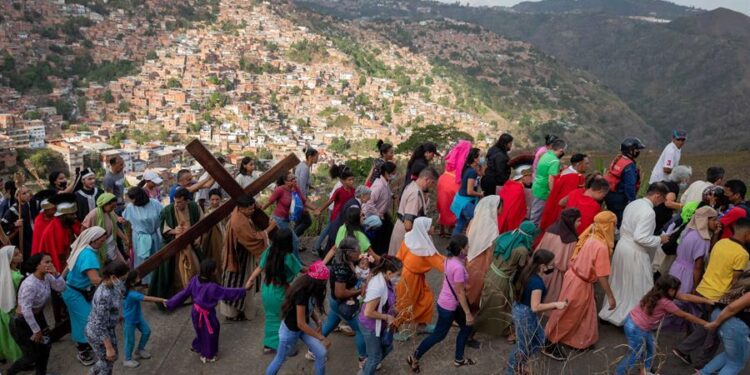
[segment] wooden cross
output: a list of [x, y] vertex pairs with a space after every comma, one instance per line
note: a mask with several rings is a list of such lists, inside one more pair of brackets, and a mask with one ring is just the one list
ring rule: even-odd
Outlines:
[[[254, 196], [298, 164], [299, 160], [294, 154], [290, 154], [244, 189], [234, 179], [202, 143], [197, 139], [192, 141], [186, 146], [186, 150], [198, 161], [215, 181], [230, 195], [231, 199], [224, 203], [218, 208], [202, 218], [195, 224], [141, 264], [136, 270], [142, 278], [150, 273], [166, 260], [174, 256], [177, 252], [186, 247], [209, 230], [232, 212], [236, 205], [235, 199], [245, 194]], [[262, 210], [256, 209], [252, 218], [254, 224], [264, 230], [269, 224], [269, 218]]]

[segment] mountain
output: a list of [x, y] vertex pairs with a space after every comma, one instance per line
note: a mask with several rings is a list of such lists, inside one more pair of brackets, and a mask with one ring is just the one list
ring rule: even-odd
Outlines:
[[[480, 8], [416, 0], [408, 1], [386, 0], [369, 1], [366, 7], [356, 0], [335, 1], [335, 12], [354, 18], [372, 19], [397, 17], [416, 21], [447, 18], [479, 25], [507, 38], [528, 42], [543, 52], [567, 64], [590, 73], [617, 95], [665, 139], [675, 127], [685, 129], [691, 134], [691, 140], [686, 147], [707, 150], [719, 147], [732, 150], [750, 148], [750, 138], [736, 136], [750, 131], [750, 44], [746, 35], [750, 29], [750, 18], [737, 12], [721, 9], [680, 18], [669, 23], [649, 22], [639, 18], [616, 16], [605, 13], [525, 13], [485, 7]], [[305, 0], [314, 2], [319, 11], [334, 2], [322, 0]]]
[[511, 8], [519, 12], [534, 13], [551, 13], [555, 14], [566, 13], [604, 13], [616, 16], [631, 16], [650, 17], [662, 19], [673, 19], [694, 14], [701, 11], [694, 8], [681, 6], [667, 1], [655, 0], [545, 0], [541, 1], [529, 1], [521, 2]]

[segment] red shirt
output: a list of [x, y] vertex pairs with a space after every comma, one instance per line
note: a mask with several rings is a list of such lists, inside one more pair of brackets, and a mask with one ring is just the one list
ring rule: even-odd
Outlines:
[[341, 209], [346, 202], [355, 197], [355, 190], [342, 185], [342, 186], [335, 190], [332, 196], [334, 206], [331, 215], [331, 221], [336, 219], [340, 213]]
[[578, 173], [570, 173], [554, 177], [553, 187], [549, 195], [544, 208], [540, 223], [540, 230], [543, 232], [560, 217], [563, 208], [559, 205], [559, 201], [568, 195], [569, 193], [578, 188], [583, 188], [585, 181], [585, 176]]
[[578, 235], [580, 235], [594, 222], [594, 218], [601, 210], [601, 203], [590, 197], [585, 195], [585, 189], [581, 188], [575, 190], [568, 194], [568, 198], [566, 208], [578, 208], [581, 213], [581, 223], [577, 230]]
[[721, 238], [724, 239], [729, 238], [733, 236], [733, 225], [738, 219], [743, 218], [747, 216], [747, 212], [743, 208], [739, 207], [735, 207], [731, 209], [719, 220], [721, 224], [723, 229]]
[[[292, 202], [292, 192], [283, 186], [278, 186], [273, 192], [269, 199], [269, 203], [277, 202], [273, 213], [274, 216], [287, 220], [289, 218], [291, 202]], [[297, 186], [294, 189], [299, 195], [302, 200], [303, 204], [306, 202], [306, 199]]]
[[[81, 230], [80, 222], [76, 221], [71, 228], [65, 228], [59, 218], [55, 217], [46, 227], [40, 241], [41, 243], [36, 252], [46, 253], [50, 255], [53, 264], [58, 272], [62, 273], [66, 265], [67, 259], [70, 253], [70, 247], [74, 238], [80, 234]], [[36, 254], [32, 249], [32, 255]]]

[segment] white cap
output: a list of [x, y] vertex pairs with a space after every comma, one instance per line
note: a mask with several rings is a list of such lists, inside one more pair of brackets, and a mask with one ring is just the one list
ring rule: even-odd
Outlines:
[[60, 216], [68, 214], [73, 214], [77, 212], [77, 207], [76, 203], [72, 202], [61, 202], [56, 205], [57, 213], [56, 211], [55, 216]]
[[146, 171], [143, 176], [143, 180], [151, 181], [152, 182], [157, 185], [161, 184], [163, 181], [161, 177], [156, 173], [152, 171]]
[[512, 180], [517, 180], [521, 179], [525, 175], [531, 175], [531, 166], [529, 165], [521, 165], [517, 167], [516, 167], [514, 171], [514, 176], [513, 174]]

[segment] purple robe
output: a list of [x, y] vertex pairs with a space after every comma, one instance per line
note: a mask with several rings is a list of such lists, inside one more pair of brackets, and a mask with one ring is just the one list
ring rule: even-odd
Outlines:
[[[681, 285], [678, 291], [684, 294], [691, 294], [695, 287], [693, 280], [693, 272], [695, 261], [706, 256], [710, 247], [710, 240], [703, 239], [699, 232], [688, 227], [681, 239], [676, 252], [676, 257], [668, 273], [681, 281]], [[663, 328], [673, 331], [686, 331], [690, 323], [682, 319], [671, 316], [669, 316], [664, 321]], [[689, 302], [675, 301], [675, 304], [683, 310], [699, 317], [700, 311], [697, 306]]]
[[193, 350], [200, 353], [202, 357], [209, 359], [216, 357], [218, 349], [220, 325], [216, 315], [215, 307], [222, 300], [236, 300], [245, 296], [246, 292], [245, 288], [225, 288], [213, 282], [203, 283], [196, 276], [191, 279], [188, 286], [167, 301], [167, 309], [171, 311], [182, 305], [187, 298], [191, 297], [193, 304], [191, 314], [193, 325], [197, 335], [192, 344]]

